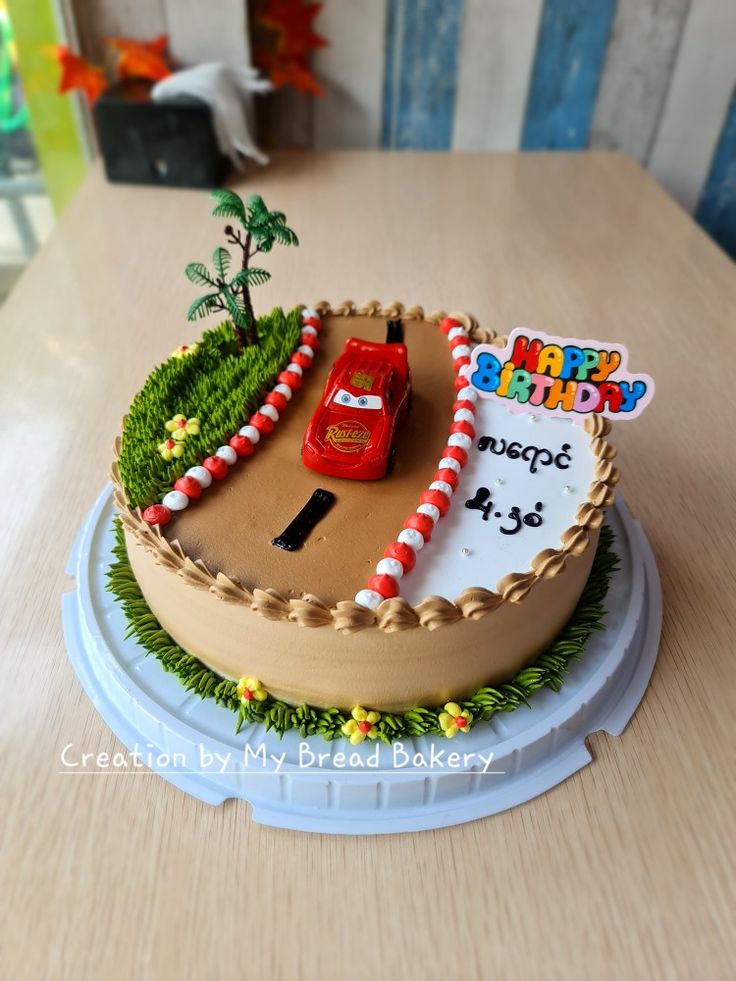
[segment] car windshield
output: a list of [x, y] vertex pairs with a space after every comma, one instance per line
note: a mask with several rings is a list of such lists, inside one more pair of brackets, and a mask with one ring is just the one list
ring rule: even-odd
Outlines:
[[354, 395], [344, 389], [339, 389], [332, 399], [332, 403], [344, 408], [376, 410], [381, 410], [383, 406], [383, 401], [380, 395], [367, 395], [369, 394]]

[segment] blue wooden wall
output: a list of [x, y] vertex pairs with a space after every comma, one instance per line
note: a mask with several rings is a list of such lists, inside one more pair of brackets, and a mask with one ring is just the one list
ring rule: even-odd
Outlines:
[[712, 161], [708, 177], [695, 216], [697, 221], [710, 232], [713, 236], [732, 257], [736, 259], [736, 93], [734, 93]]
[[459, 0], [388, 0], [385, 45], [382, 145], [388, 148], [405, 149], [449, 149], [452, 143], [452, 137], [463, 2]]
[[600, 81], [616, 0], [545, 0], [538, 36], [520, 148], [527, 150], [566, 149], [580, 149], [586, 147]]

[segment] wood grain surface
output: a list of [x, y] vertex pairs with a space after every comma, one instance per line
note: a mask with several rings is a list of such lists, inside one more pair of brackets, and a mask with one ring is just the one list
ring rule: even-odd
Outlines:
[[154, 775], [61, 774], [60, 752], [70, 743], [76, 753], [122, 749], [88, 701], [66, 657], [60, 627], [60, 594], [70, 586], [62, 570], [76, 530], [104, 483], [119, 419], [152, 365], [194, 334], [184, 315], [194, 293], [181, 272], [186, 261], [207, 257], [221, 232], [202, 193], [110, 186], [95, 167], [0, 313], [0, 425], [3, 437], [0, 626], [2, 781], [0, 975], [9, 979], [368, 978], [732, 978], [733, 974], [733, 661], [736, 609], [733, 447], [736, 277], [729, 261], [633, 162], [614, 154], [540, 155], [366, 153], [285, 154], [241, 184], [287, 214], [303, 245], [268, 255], [274, 280], [257, 292], [257, 304], [374, 298], [470, 311], [498, 331], [522, 324], [557, 333], [621, 340], [630, 346], [632, 367], [656, 377], [657, 397], [641, 419], [616, 427], [623, 496], [646, 530], [660, 566], [665, 598], [664, 638], [651, 686], [623, 737], [592, 736], [593, 763], [561, 786], [512, 812], [449, 830], [375, 839], [308, 836], [254, 825], [242, 801], [215, 808], [195, 802]]

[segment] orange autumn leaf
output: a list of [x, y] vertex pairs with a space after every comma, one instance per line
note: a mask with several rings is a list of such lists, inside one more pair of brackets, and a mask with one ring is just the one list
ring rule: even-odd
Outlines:
[[265, 31], [266, 43], [256, 46], [255, 55], [256, 64], [264, 71], [275, 86], [291, 85], [299, 91], [320, 95], [324, 94], [324, 90], [311, 71], [309, 64], [309, 52], [314, 49], [327, 46], [329, 42], [313, 31], [313, 22], [322, 8], [322, 3], [305, 3], [301, 0], [266, 0], [256, 11], [255, 19], [258, 26]]
[[79, 89], [84, 93], [90, 105], [94, 104], [107, 86], [107, 80], [102, 69], [89, 63], [62, 45], [56, 45], [55, 56], [61, 68], [61, 73], [58, 92], [62, 93]]
[[158, 81], [169, 76], [172, 72], [165, 55], [168, 40], [166, 35], [161, 35], [147, 42], [139, 42], [124, 38], [106, 38], [105, 43], [119, 53], [116, 67], [119, 78], [135, 77]]
[[266, 26], [277, 32], [276, 50], [286, 56], [303, 56], [311, 49], [329, 45], [327, 40], [313, 31], [312, 24], [322, 7], [322, 3], [304, 3], [300, 0], [268, 0], [264, 9], [257, 14], [257, 19]]

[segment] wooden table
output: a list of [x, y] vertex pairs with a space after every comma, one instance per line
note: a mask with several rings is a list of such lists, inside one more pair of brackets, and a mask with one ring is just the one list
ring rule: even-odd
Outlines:
[[182, 273], [186, 261], [207, 257], [221, 234], [204, 194], [107, 185], [96, 166], [1, 312], [0, 400], [5, 462], [0, 488], [5, 559], [2, 564], [2, 737], [4, 793], [2, 849], [3, 943], [0, 954], [8, 978], [485, 978], [731, 978], [728, 907], [733, 898], [733, 662], [736, 615], [733, 420], [736, 415], [736, 278], [732, 264], [633, 162], [614, 154], [498, 155], [331, 153], [283, 156], [241, 185], [285, 212], [303, 241], [300, 250], [276, 250], [268, 257], [274, 280], [257, 292], [257, 304], [374, 298], [471, 311], [499, 331], [524, 323], [549, 332], [621, 340], [631, 348], [632, 367], [655, 375], [658, 395], [642, 419], [617, 427], [624, 498], [642, 522], [658, 559], [666, 605], [662, 645], [651, 687], [622, 738], [592, 737], [594, 763], [545, 796], [500, 816], [436, 833], [357, 839], [299, 835], [252, 824], [244, 802], [213, 808], [189, 799], [155, 775], [113, 776], [59, 774], [62, 748], [95, 753], [122, 748], [97, 715], [67, 662], [60, 627], [59, 595], [69, 586], [62, 569], [77, 528], [103, 485], [119, 420], [151, 366], [194, 335], [184, 313], [195, 292]]

